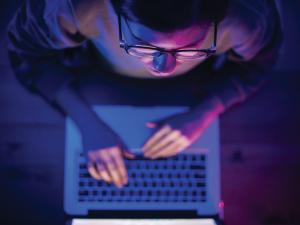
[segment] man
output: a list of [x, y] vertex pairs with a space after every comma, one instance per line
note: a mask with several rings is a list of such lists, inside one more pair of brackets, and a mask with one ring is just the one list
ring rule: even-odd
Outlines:
[[[214, 119], [233, 105], [244, 101], [264, 84], [267, 79], [266, 71], [275, 63], [282, 38], [282, 32], [275, 2], [271, 0], [166, 0], [162, 1], [154, 0], [26, 0], [18, 10], [8, 28], [10, 58], [18, 79], [31, 91], [42, 96], [54, 106], [61, 110], [75, 121], [82, 134], [83, 143], [88, 159], [87, 167], [90, 174], [96, 179], [102, 179], [122, 187], [128, 180], [123, 156], [134, 158], [120, 139], [91, 109], [90, 105], [80, 96], [74, 87], [75, 80], [82, 79], [82, 75], [76, 75], [74, 68], [80, 68], [86, 59], [89, 63], [93, 60], [101, 64], [99, 73], [114, 73], [124, 76], [148, 80], [166, 81], [191, 73], [200, 77], [205, 74], [197, 74], [197, 68], [204, 67], [207, 73], [216, 72], [217, 76], [208, 76], [205, 83], [199, 85], [199, 89], [205, 90], [205, 96], [187, 112], [148, 124], [157, 130], [142, 148], [145, 157], [153, 159], [160, 157], [169, 157], [177, 154], [199, 138], [205, 129]], [[91, 44], [98, 53], [97, 57], [89, 58], [90, 51], [84, 49]], [[68, 60], [68, 52], [73, 50], [80, 55], [79, 60]], [[211, 66], [205, 66], [209, 60]]]

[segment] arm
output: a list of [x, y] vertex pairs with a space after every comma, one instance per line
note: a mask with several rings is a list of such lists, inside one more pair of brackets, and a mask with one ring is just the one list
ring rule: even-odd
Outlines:
[[69, 48], [73, 48], [81, 45], [86, 39], [79, 30], [74, 17], [70, 0], [26, 0], [21, 6], [8, 27], [9, 45], [8, 47], [11, 63], [18, 79], [27, 89], [42, 96], [48, 102], [62, 111], [73, 119], [80, 129], [82, 136], [83, 146], [88, 158], [88, 169], [91, 175], [96, 179], [103, 179], [108, 182], [112, 181], [120, 187], [127, 182], [126, 171], [123, 160], [121, 148], [122, 143], [115, 133], [98, 118], [87, 103], [82, 99], [72, 86], [72, 82], [76, 79], [75, 75], [62, 64], [59, 59], [63, 50]]
[[[67, 85], [58, 92], [56, 97], [55, 102], [68, 116], [70, 116], [78, 126], [83, 136], [84, 136], [83, 141], [84, 148], [89, 150], [106, 148], [113, 147], [117, 144], [121, 142], [116, 135], [112, 132], [106, 132], [111, 129], [102, 121], [84, 100], [75, 90], [71, 85]], [[99, 143], [99, 136], [102, 139]]]
[[251, 37], [243, 43], [239, 43], [226, 53], [229, 59], [223, 66], [220, 71], [217, 71], [201, 88], [205, 89], [206, 95], [199, 104], [192, 107], [189, 112], [176, 115], [166, 118], [153, 124], [159, 130], [146, 142], [142, 148], [145, 156], [154, 159], [160, 157], [169, 157], [177, 154], [193, 143], [197, 139], [198, 139], [215, 118], [233, 106], [246, 100], [253, 94], [259, 90], [268, 80], [269, 76], [268, 72], [275, 63], [278, 57], [280, 48], [282, 41], [282, 32], [278, 16], [274, 21], [269, 18], [268, 22], [273, 21], [274, 28], [268, 31], [261, 41], [261, 32], [255, 38]]
[[78, 126], [81, 132], [83, 147], [88, 158], [87, 167], [91, 176], [98, 180], [102, 179], [109, 183], [114, 182], [118, 187], [122, 187], [128, 180], [127, 174], [123, 158], [123, 152], [128, 158], [133, 157], [132, 155], [123, 151], [125, 147], [119, 137], [91, 110], [89, 105], [79, 96], [71, 85], [67, 85], [58, 92], [56, 97], [55, 102], [65, 113], [71, 117]]

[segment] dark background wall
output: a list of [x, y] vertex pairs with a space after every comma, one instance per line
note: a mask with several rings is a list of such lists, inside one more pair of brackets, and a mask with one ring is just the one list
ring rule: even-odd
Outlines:
[[[300, 1], [296, 0], [283, 1], [285, 33], [285, 40], [283, 48], [283, 53], [273, 73], [273, 78], [270, 84], [246, 103], [232, 109], [221, 117], [222, 195], [225, 205], [225, 221], [230, 225], [291, 224], [295, 225], [300, 224], [300, 190], [300, 63], [298, 55], [300, 51]], [[61, 224], [64, 217], [62, 208], [63, 182], [64, 120], [62, 116], [55, 111], [37, 96], [29, 94], [16, 80], [9, 65], [6, 53], [6, 41], [5, 27], [21, 0], [0, 1], [0, 224]]]

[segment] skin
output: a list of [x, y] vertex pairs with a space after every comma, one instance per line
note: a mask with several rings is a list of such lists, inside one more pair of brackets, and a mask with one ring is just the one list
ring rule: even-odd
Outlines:
[[135, 157], [132, 154], [127, 152], [123, 152], [120, 147], [115, 146], [115, 147], [108, 148], [94, 151], [89, 151], [88, 154], [89, 161], [87, 165], [88, 171], [94, 179], [99, 180], [103, 179], [105, 181], [109, 183], [114, 183], [119, 189], [128, 182], [128, 177], [126, 168], [124, 162], [123, 158], [124, 156], [131, 159]]
[[[147, 46], [153, 46], [161, 48], [168, 50], [189, 49], [196, 49], [207, 48], [210, 46], [204, 46], [206, 37], [209, 31], [209, 26], [205, 25], [193, 25], [184, 29], [177, 30], [173, 32], [166, 33], [162, 32], [158, 32], [150, 28], [138, 23], [127, 21], [134, 36], [130, 32], [124, 21], [122, 25], [125, 38], [130, 44], [141, 44]], [[171, 76], [179, 71], [182, 66], [189, 63], [195, 63], [195, 61], [184, 61], [176, 59], [172, 54], [167, 54], [165, 60], [167, 65], [163, 68], [159, 70], [154, 67], [153, 62], [156, 58], [150, 57], [138, 58], [143, 63], [145, 67], [153, 76], [160, 77], [166, 77]], [[136, 36], [139, 39], [135, 39]]]
[[185, 135], [182, 134], [180, 130], [172, 129], [170, 125], [165, 125], [155, 133], [153, 135], [144, 145], [142, 148], [143, 153], [144, 151], [144, 156], [151, 159], [155, 159], [161, 157], [168, 157], [173, 156], [177, 154], [192, 143], [190, 141]]
[[[125, 24], [122, 23], [123, 31], [126, 41], [131, 44], [142, 44], [146, 46], [154, 46], [168, 50], [183, 49], [205, 48], [210, 47], [202, 45], [209, 31], [208, 26], [203, 26], [195, 25], [179, 30], [167, 33], [158, 32], [140, 24], [128, 21], [131, 30], [138, 39], [138, 40], [134, 38]], [[120, 188], [127, 184], [128, 180], [127, 171], [125, 166], [123, 156], [134, 160], [134, 155], [126, 151], [125, 147], [119, 147], [122, 145], [118, 145], [108, 148], [88, 151], [88, 161], [87, 168], [92, 177], [98, 180], [103, 180], [109, 183], [113, 183]], [[152, 159], [155, 159], [159, 157], [169, 157], [177, 154], [189, 145], [193, 141], [183, 134], [181, 133], [180, 129], [173, 129], [170, 125], [165, 124], [152, 135], [142, 148], [145, 157]], [[160, 68], [155, 67], [154, 58], [152, 57], [139, 58], [139, 59], [153, 76], [160, 77], [168, 77], [179, 71], [184, 64], [190, 62], [181, 61], [177, 59], [171, 54], [166, 54], [164, 60], [165, 65]], [[147, 123], [148, 127], [154, 128], [157, 126], [153, 123]]]

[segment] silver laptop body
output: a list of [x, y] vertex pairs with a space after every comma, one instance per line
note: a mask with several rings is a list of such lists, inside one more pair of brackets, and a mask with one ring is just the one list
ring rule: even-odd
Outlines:
[[[155, 160], [139, 159], [126, 161], [129, 179], [128, 185], [120, 190], [110, 184], [92, 179], [87, 172], [85, 165], [85, 159], [82, 152], [81, 135], [76, 124], [68, 117], [66, 123], [64, 200], [64, 209], [67, 214], [75, 216], [88, 216], [90, 212], [99, 211], [152, 211], [172, 210], [177, 211], [196, 211], [199, 217], [217, 217], [220, 212], [220, 180], [219, 137], [219, 124], [218, 119], [213, 122], [196, 142], [177, 156], [164, 159]], [[168, 116], [187, 111], [187, 107], [170, 106], [152, 107], [114, 106], [101, 106], [94, 106], [94, 111], [119, 135], [131, 151], [136, 154], [140, 154], [140, 148], [153, 132], [153, 129], [146, 127], [145, 123], [149, 121], [155, 121]]]

